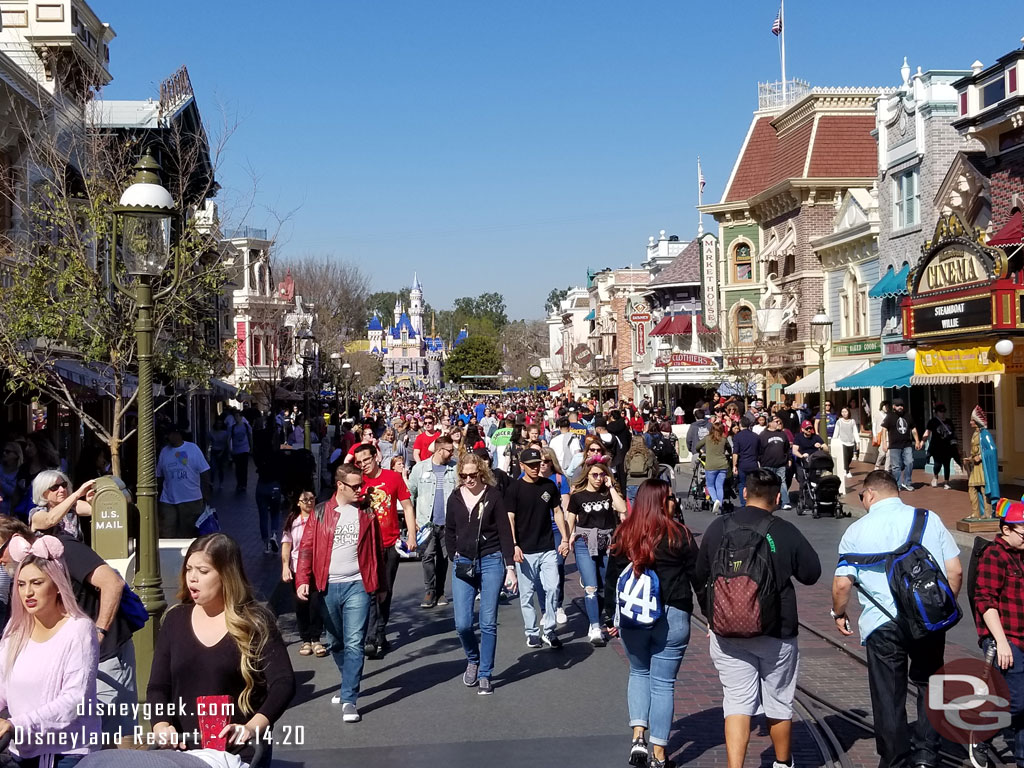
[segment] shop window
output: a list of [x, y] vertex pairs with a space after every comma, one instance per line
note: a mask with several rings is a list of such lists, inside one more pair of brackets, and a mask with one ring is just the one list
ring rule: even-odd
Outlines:
[[735, 248], [733, 254], [734, 276], [734, 281], [743, 282], [752, 280], [752, 262], [750, 246], [741, 242]]
[[990, 429], [996, 429], [995, 412], [995, 384], [988, 382], [983, 382], [978, 384], [978, 403], [984, 412]]
[[254, 335], [252, 338], [252, 345], [251, 364], [254, 366], [259, 366], [263, 365], [263, 336]]
[[867, 311], [868, 305], [867, 286], [860, 283], [855, 272], [850, 269], [844, 280], [843, 288], [840, 294], [841, 308], [841, 332], [844, 338], [858, 338], [868, 335], [868, 320]]
[[900, 229], [917, 225], [920, 219], [919, 170], [915, 169], [894, 176], [894, 229]]
[[735, 337], [737, 345], [752, 345], [754, 341], [754, 331], [752, 310], [746, 306], [741, 306], [736, 311], [735, 316], [736, 320], [735, 325], [736, 333]]

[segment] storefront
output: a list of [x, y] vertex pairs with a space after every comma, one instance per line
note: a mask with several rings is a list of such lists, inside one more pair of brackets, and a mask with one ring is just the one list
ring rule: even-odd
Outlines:
[[956, 214], [940, 218], [934, 237], [925, 244], [920, 260], [908, 279], [909, 296], [902, 303], [904, 335], [910, 347], [906, 356], [913, 361], [912, 392], [924, 392], [925, 414], [912, 413], [920, 426], [931, 416], [932, 403], [943, 401], [955, 423], [958, 436], [965, 445], [971, 434], [969, 420], [971, 411], [979, 404], [985, 411], [998, 448], [1001, 479], [1018, 483], [1024, 474], [1024, 414], [1024, 287], [1019, 256], [1010, 264], [1004, 249], [987, 245], [983, 231], [969, 229]]

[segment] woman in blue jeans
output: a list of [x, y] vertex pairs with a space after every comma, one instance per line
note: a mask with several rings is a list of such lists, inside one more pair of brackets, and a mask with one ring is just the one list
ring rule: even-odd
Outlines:
[[724, 485], [727, 473], [731, 464], [729, 444], [726, 438], [723, 425], [720, 421], [712, 422], [709, 434], [697, 443], [697, 450], [705, 453], [705, 480], [708, 494], [713, 504], [713, 513], [718, 514], [721, 510], [724, 499]]
[[[464, 453], [457, 464], [458, 486], [451, 494], [447, 503], [445, 527], [445, 550], [454, 563], [453, 596], [456, 631], [468, 661], [462, 682], [468, 687], [478, 686], [478, 694], [485, 695], [493, 693], [492, 677], [497, 637], [497, 607], [502, 585], [513, 592], [518, 586], [513, 562], [514, 542], [509, 518], [487, 461], [473, 453]], [[479, 639], [474, 627], [474, 606], [479, 593]]]
[[653, 768], [670, 768], [676, 764], [666, 756], [666, 749], [674, 716], [674, 689], [676, 676], [689, 640], [697, 550], [692, 533], [672, 517], [669, 505], [670, 487], [665, 481], [647, 480], [640, 488], [631, 512], [617, 530], [610, 550], [616, 558], [627, 562], [637, 576], [648, 570], [656, 575], [660, 586], [658, 603], [661, 607], [661, 615], [650, 628], [634, 628], [623, 623], [619, 630], [630, 666], [627, 695], [632, 741], [629, 761], [631, 765]]
[[612, 535], [620, 520], [626, 516], [627, 502], [622, 498], [606, 464], [597, 460], [588, 460], [584, 466], [587, 472], [577, 479], [567, 506], [567, 529], [576, 564], [585, 593], [584, 601], [589, 627], [588, 639], [593, 646], [605, 646], [606, 640], [601, 629], [598, 596], [599, 575], [604, 580], [607, 561], [607, 551]]

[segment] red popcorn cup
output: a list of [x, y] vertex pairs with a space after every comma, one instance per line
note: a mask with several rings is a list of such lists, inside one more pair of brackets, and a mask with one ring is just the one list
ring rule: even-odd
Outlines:
[[234, 712], [234, 704], [231, 696], [225, 695], [209, 695], [197, 697], [197, 712], [203, 748], [226, 751], [229, 736], [220, 736], [221, 732], [229, 723]]

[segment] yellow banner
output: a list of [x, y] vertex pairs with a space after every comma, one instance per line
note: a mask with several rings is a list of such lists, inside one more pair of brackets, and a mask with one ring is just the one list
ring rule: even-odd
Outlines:
[[1004, 363], [991, 344], [984, 345], [919, 348], [915, 361], [915, 376], [934, 376], [953, 377], [1002, 374], [1006, 371]]

